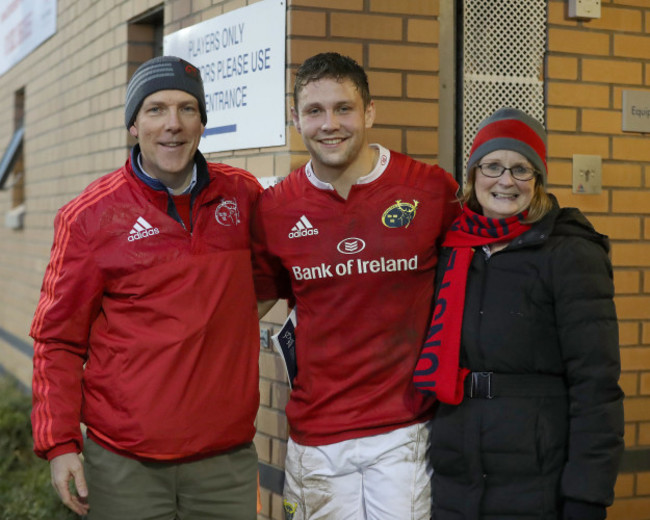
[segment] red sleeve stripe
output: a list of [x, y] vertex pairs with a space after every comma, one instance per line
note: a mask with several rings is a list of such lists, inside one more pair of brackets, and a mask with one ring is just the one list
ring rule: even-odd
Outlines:
[[35, 353], [43, 351], [43, 343], [35, 341], [34, 369], [33, 380], [35, 401], [33, 411], [35, 419], [33, 422], [33, 435], [35, 447], [38, 451], [43, 451], [46, 446], [54, 446], [54, 441], [52, 433], [52, 414], [49, 399], [48, 399], [50, 388], [49, 380], [45, 376], [44, 369], [45, 359]]

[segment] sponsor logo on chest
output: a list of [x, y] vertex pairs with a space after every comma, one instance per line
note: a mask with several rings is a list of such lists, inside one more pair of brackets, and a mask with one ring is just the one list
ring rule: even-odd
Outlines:
[[[376, 258], [350, 258], [341, 262], [321, 262], [315, 265], [307, 266], [300, 266], [296, 265], [289, 267], [295, 280], [317, 280], [356, 275], [418, 271], [418, 254], [412, 256], [400, 257], [380, 256]], [[381, 217], [381, 223], [386, 228], [394, 229], [408, 228], [415, 218], [419, 202], [415, 199], [411, 204], [398, 199], [385, 210]], [[339, 254], [349, 256], [357, 255], [364, 251], [368, 252], [366, 240], [358, 237], [346, 237], [338, 242], [335, 249]], [[302, 215], [288, 234], [288, 239], [293, 239], [318, 235], [319, 231], [310, 221], [306, 215]]]
[[327, 264], [323, 262], [316, 266], [306, 267], [293, 266], [292, 271], [293, 275], [296, 280], [313, 280], [348, 276], [356, 274], [364, 275], [368, 274], [385, 273], [405, 271], [417, 271], [418, 267], [418, 256], [416, 255], [411, 258], [388, 258], [382, 257], [372, 260], [352, 259], [334, 264]]
[[127, 238], [131, 242], [143, 239], [159, 234], [159, 229], [153, 226], [140, 215], [136, 221], [131, 230]]
[[319, 231], [310, 222], [304, 214], [300, 218], [292, 228], [288, 235], [290, 239], [305, 237], [318, 235]]

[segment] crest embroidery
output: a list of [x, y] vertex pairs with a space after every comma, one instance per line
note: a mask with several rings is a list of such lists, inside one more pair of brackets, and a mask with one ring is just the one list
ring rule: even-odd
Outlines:
[[215, 217], [218, 223], [224, 226], [237, 226], [240, 222], [240, 216], [236, 200], [225, 200], [218, 205], [215, 211]]
[[396, 200], [396, 203], [384, 211], [382, 218], [382, 223], [389, 228], [393, 228], [408, 227], [415, 217], [417, 208], [419, 204], [418, 200], [413, 200], [413, 204]]

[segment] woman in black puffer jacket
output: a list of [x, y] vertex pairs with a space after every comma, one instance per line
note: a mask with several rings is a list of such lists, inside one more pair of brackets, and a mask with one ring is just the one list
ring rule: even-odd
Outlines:
[[623, 394], [618, 384], [620, 369], [617, 320], [613, 299], [612, 269], [608, 256], [608, 242], [576, 208], [560, 208], [554, 197], [546, 193], [545, 131], [539, 123], [518, 109], [499, 109], [481, 124], [470, 153], [464, 212], [449, 230], [439, 262], [437, 299], [430, 333], [414, 375], [415, 384], [423, 391], [435, 394], [441, 402], [434, 420], [431, 447], [433, 469], [433, 519], [439, 520], [603, 520], [613, 499], [613, 489], [623, 448]]

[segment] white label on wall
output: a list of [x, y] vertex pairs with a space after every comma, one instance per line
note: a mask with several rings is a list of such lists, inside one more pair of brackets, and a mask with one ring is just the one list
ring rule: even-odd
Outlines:
[[623, 90], [622, 95], [622, 131], [635, 132], [650, 133], [650, 91], [645, 91]]
[[200, 69], [204, 84], [208, 121], [199, 147], [203, 153], [285, 145], [285, 70], [286, 0], [263, 0], [168, 35], [164, 39], [163, 49], [165, 55], [173, 55], [183, 58]]

